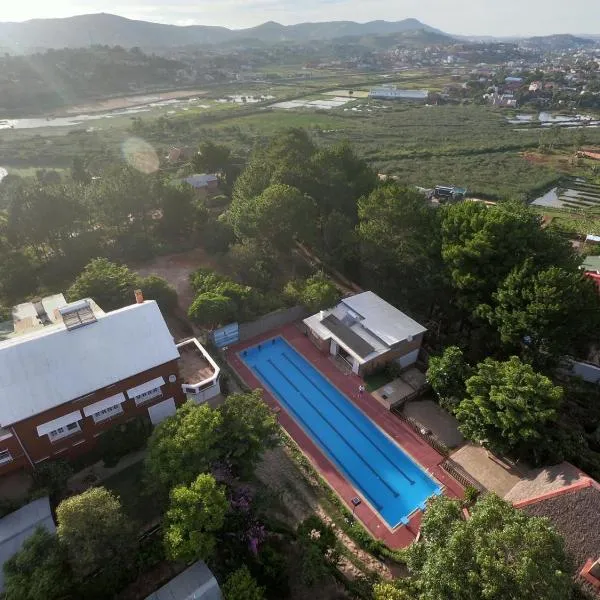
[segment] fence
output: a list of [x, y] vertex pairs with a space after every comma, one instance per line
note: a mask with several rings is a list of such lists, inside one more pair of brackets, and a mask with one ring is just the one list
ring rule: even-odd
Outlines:
[[245, 341], [269, 331], [307, 317], [310, 313], [302, 306], [295, 306], [288, 309], [283, 309], [272, 312], [252, 322], [246, 323], [239, 324], [239, 341]]
[[480, 493], [484, 493], [488, 490], [480, 483], [470, 475], [459, 465], [447, 457], [441, 464], [440, 466], [455, 479], [465, 487], [471, 486], [477, 489]]
[[402, 412], [400, 408], [392, 408], [391, 411], [397, 418], [405, 423], [425, 441], [443, 456], [447, 457], [450, 452], [446, 445], [442, 442], [431, 432], [419, 423]]

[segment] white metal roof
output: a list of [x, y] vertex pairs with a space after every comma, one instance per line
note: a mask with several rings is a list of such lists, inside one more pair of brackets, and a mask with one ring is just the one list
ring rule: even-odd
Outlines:
[[372, 292], [368, 291], [343, 299], [341, 302], [363, 318], [361, 325], [380, 339], [385, 343], [391, 346], [399, 342], [407, 340], [410, 336], [414, 337], [425, 332], [426, 328]]
[[146, 600], [222, 600], [222, 595], [217, 582], [213, 574], [203, 561], [197, 561], [165, 585], [146, 598]]
[[34, 501], [0, 519], [0, 592], [4, 591], [4, 581], [3, 564], [21, 549], [24, 543], [35, 531], [36, 527], [43, 527], [52, 533], [56, 530], [52, 516], [48, 496]]
[[[427, 329], [405, 314], [388, 303], [372, 292], [364, 292], [344, 299], [334, 308], [311, 316], [303, 321], [307, 326], [323, 339], [333, 339], [344, 348], [361, 363], [369, 362], [375, 357], [388, 351], [391, 346], [425, 332]], [[374, 351], [366, 356], [362, 356], [358, 353], [346, 342], [325, 326], [322, 319], [328, 315], [334, 315], [354, 333], [370, 344]]]
[[6, 426], [120, 381], [141, 372], [179, 358], [179, 352], [155, 301], [148, 301], [97, 316], [97, 321], [70, 331], [62, 323], [0, 342], [0, 426]]

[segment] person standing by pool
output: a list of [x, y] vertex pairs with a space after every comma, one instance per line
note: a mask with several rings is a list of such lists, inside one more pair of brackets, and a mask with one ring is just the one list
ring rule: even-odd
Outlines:
[[359, 387], [358, 392], [360, 398], [363, 394], [365, 390], [365, 386], [361, 384]]

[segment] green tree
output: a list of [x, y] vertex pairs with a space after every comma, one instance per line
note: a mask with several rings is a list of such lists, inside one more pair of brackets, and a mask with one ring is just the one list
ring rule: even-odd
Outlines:
[[91, 183], [91, 177], [86, 168], [85, 162], [83, 158], [77, 155], [73, 160], [71, 168], [71, 178], [78, 183], [87, 184]]
[[72, 575], [63, 549], [60, 545], [57, 536], [50, 533], [44, 528], [38, 527], [34, 533], [25, 541], [21, 549], [4, 563], [4, 591], [7, 600], [62, 600], [69, 597], [73, 589]]
[[462, 520], [459, 502], [442, 496], [430, 502], [422, 522], [422, 540], [411, 545], [406, 551], [407, 563], [413, 581], [407, 582], [418, 592], [413, 597], [417, 600], [541, 600], [564, 600], [569, 597], [571, 578], [563, 541], [546, 519], [529, 517], [495, 495], [489, 493], [472, 508], [470, 520]]
[[324, 274], [320, 273], [303, 280], [296, 280], [288, 282], [284, 289], [284, 295], [294, 303], [298, 303], [304, 305], [312, 314], [320, 310], [333, 307], [339, 302], [340, 297], [340, 293], [336, 286]]
[[361, 251], [361, 268], [362, 278], [368, 286], [375, 289], [395, 303], [424, 315], [428, 315], [434, 303], [440, 303], [445, 294], [440, 293], [443, 278], [440, 248], [440, 233], [439, 214], [429, 206], [421, 193], [391, 184], [378, 187], [368, 196], [361, 199], [358, 204], [359, 223], [358, 228]]
[[394, 582], [383, 582], [375, 585], [373, 589], [373, 600], [417, 600], [417, 597], [402, 589]]
[[67, 291], [67, 297], [69, 301], [75, 301], [85, 298], [92, 298], [104, 311], [110, 311], [134, 303], [134, 290], [138, 287], [139, 280], [136, 274], [123, 265], [115, 264], [104, 258], [96, 258], [89, 263]]
[[278, 430], [277, 421], [274, 415], [262, 398], [262, 391], [258, 389], [248, 393], [232, 394], [227, 397], [224, 404], [218, 409], [222, 416], [221, 437], [219, 446], [224, 458], [236, 471], [246, 475], [252, 472], [265, 450], [275, 447], [278, 441]]
[[189, 486], [185, 485], [176, 486], [171, 492], [169, 508], [165, 516], [164, 542], [167, 555], [171, 560], [188, 561], [199, 559], [207, 560], [214, 553], [216, 542], [216, 534], [223, 526], [228, 504], [223, 486], [218, 486], [213, 476], [206, 474], [200, 474]]
[[220, 458], [220, 450], [218, 446], [223, 419], [221, 413], [212, 409], [207, 405], [198, 405], [191, 401], [177, 409], [174, 416], [163, 421], [154, 430], [148, 442], [148, 449], [145, 461], [145, 470], [147, 485], [158, 494], [159, 498], [165, 498], [175, 485], [189, 485], [199, 473], [206, 472]]
[[83, 493], [63, 500], [56, 509], [56, 514], [58, 523], [57, 534], [60, 541], [67, 550], [70, 564], [77, 575], [83, 577], [106, 565], [110, 561], [118, 558], [121, 561], [127, 562], [135, 555], [136, 535], [131, 523], [124, 515], [119, 499], [105, 488], [99, 487], [90, 489]]
[[224, 600], [265, 600], [264, 588], [260, 587], [254, 579], [245, 565], [239, 569], [230, 574], [223, 585], [223, 592]]
[[474, 373], [466, 382], [466, 394], [454, 413], [461, 424], [460, 429], [465, 436], [472, 440], [484, 443], [493, 449], [503, 452], [515, 452], [521, 456], [534, 456], [541, 451], [546, 440], [545, 432], [554, 422], [563, 397], [563, 389], [555, 386], [549, 378], [534, 371], [530, 364], [523, 363], [518, 357], [514, 356], [507, 361], [501, 362], [488, 358], [477, 366]]
[[217, 144], [209, 140], [201, 143], [197, 154], [192, 158], [192, 165], [196, 172], [201, 173], [214, 173], [223, 171], [227, 171], [229, 165], [231, 154], [231, 149], [226, 146]]
[[577, 271], [569, 271], [555, 266], [538, 271], [533, 260], [529, 259], [510, 273], [493, 297], [493, 306], [482, 306], [481, 313], [498, 329], [502, 342], [512, 351], [525, 347], [535, 356], [542, 354], [557, 358], [569, 352], [584, 351], [588, 343], [597, 339], [600, 328], [600, 301], [595, 284]]
[[454, 408], [465, 396], [465, 383], [471, 374], [471, 370], [464, 357], [462, 350], [456, 346], [450, 346], [446, 348], [441, 356], [434, 356], [430, 357], [427, 373], [427, 380], [430, 384], [440, 400], [447, 408]]
[[286, 250], [291, 247], [295, 236], [305, 239], [310, 239], [313, 235], [316, 218], [314, 201], [296, 188], [283, 184], [272, 184], [259, 195], [253, 198], [233, 202], [228, 213], [230, 221], [238, 238], [253, 238], [269, 244], [279, 250]]
[[573, 252], [569, 244], [547, 229], [541, 229], [539, 216], [522, 204], [508, 202], [489, 207], [481, 203], [461, 202], [444, 208], [442, 218], [442, 257], [450, 273], [451, 280], [456, 292], [459, 305], [470, 313], [474, 313], [481, 304], [491, 304], [492, 296], [511, 271], [529, 257], [539, 266], [553, 265], [572, 269], [575, 264]]
[[144, 298], [147, 300], [155, 300], [160, 308], [163, 315], [171, 315], [176, 312], [178, 300], [177, 293], [173, 287], [164, 279], [157, 276], [151, 275], [139, 280], [137, 284], [139, 288], [143, 291]]
[[333, 528], [322, 521], [319, 517], [312, 515], [300, 523], [297, 530], [297, 537], [302, 555], [302, 579], [307, 586], [314, 586], [327, 577], [331, 572], [331, 567], [336, 565], [339, 559], [338, 541]]
[[233, 320], [235, 316], [235, 304], [231, 299], [221, 293], [211, 292], [205, 292], [196, 296], [188, 311], [188, 316], [193, 322], [202, 327], [213, 328]]

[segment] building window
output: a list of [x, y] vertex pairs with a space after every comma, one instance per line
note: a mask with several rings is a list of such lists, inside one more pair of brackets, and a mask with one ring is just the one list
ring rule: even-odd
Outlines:
[[134, 397], [135, 402], [136, 406], [138, 406], [153, 399], [158, 398], [162, 396], [162, 392], [160, 387], [158, 387], [138, 395]]
[[1, 450], [0, 453], [0, 465], [5, 464], [10, 462], [14, 459], [13, 458], [9, 450]]
[[112, 406], [108, 407], [93, 414], [92, 415], [93, 419], [95, 423], [99, 423], [106, 420], [123, 413], [123, 409], [120, 402]]
[[66, 427], [61, 427], [48, 433], [48, 436], [51, 442], [73, 435], [81, 431], [80, 427], [79, 422], [75, 422], [64, 426]]

